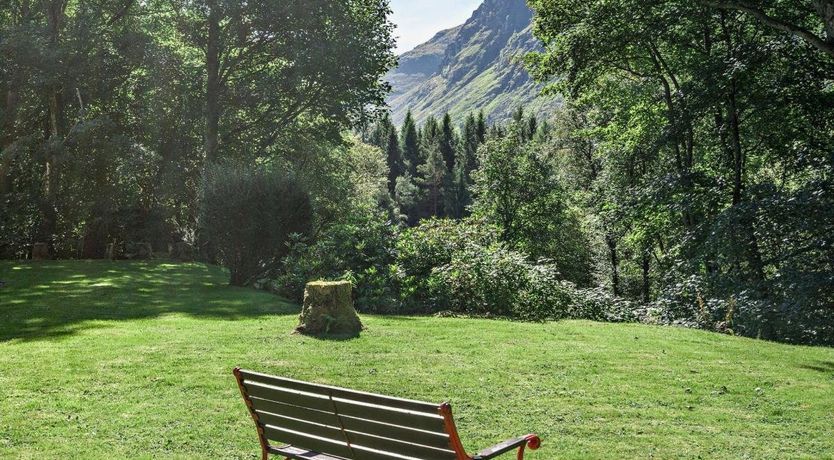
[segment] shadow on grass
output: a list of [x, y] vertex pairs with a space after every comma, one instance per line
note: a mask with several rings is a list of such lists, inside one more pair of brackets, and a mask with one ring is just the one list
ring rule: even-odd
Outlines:
[[360, 334], [307, 334], [296, 332], [292, 333], [298, 336], [324, 342], [345, 342], [354, 340], [360, 338]]
[[834, 376], [834, 362], [830, 361], [818, 361], [813, 364], [803, 364], [798, 367], [805, 369], [812, 370], [823, 373], [832, 373]]
[[7, 283], [0, 290], [0, 341], [45, 339], [69, 335], [95, 326], [86, 322], [99, 320], [110, 321], [131, 320], [156, 317], [167, 314], [180, 313], [202, 318], [225, 320], [234, 320], [271, 315], [286, 315], [297, 314], [300, 308], [278, 297], [251, 289], [228, 287], [226, 276], [221, 269], [200, 264], [176, 264], [156, 261], [148, 262], [61, 261], [55, 262], [0, 263], [0, 279]]

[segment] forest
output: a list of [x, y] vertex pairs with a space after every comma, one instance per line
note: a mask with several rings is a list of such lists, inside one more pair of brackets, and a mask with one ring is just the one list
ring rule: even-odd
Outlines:
[[510, 120], [492, 120], [482, 111], [457, 120], [442, 112], [418, 124], [410, 114], [401, 126], [394, 126], [383, 102], [389, 88], [381, 77], [397, 64], [388, 0], [297, 1], [135, 0], [0, 0], [0, 259], [27, 259], [36, 244], [45, 244], [52, 259], [92, 259], [136, 253], [132, 246], [148, 243], [157, 253], [176, 247], [177, 256], [226, 266], [232, 284], [267, 289], [297, 302], [310, 279], [349, 279], [355, 284], [357, 308], [365, 313], [463, 315], [537, 321], [569, 318], [676, 325], [793, 343], [834, 345], [834, 2], [830, 0], [725, 1], [633, 0], [529, 0], [541, 50], [521, 57], [532, 75], [547, 86], [539, 97], [560, 98], [562, 105], [544, 118], [518, 109]]

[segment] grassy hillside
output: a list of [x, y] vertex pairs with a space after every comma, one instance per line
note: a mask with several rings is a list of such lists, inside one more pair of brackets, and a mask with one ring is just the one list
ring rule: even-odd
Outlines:
[[683, 329], [576, 322], [537, 324], [446, 318], [364, 317], [368, 330], [358, 339], [346, 341], [320, 340], [290, 335], [299, 308], [268, 294], [227, 287], [221, 271], [196, 264], [77, 262], [0, 264], [0, 316], [0, 458], [258, 458], [257, 439], [230, 372], [237, 365], [292, 377], [435, 402], [451, 400], [467, 447], [473, 451], [510, 436], [537, 431], [545, 443], [529, 459], [582, 458], [827, 458], [834, 456], [834, 349], [788, 346]]

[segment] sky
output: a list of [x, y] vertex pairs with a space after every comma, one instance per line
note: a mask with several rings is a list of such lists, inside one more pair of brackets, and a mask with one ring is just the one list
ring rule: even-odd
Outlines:
[[440, 31], [463, 24], [480, 4], [483, 0], [391, 0], [393, 12], [392, 20], [397, 26], [395, 33], [397, 37], [397, 54], [401, 54], [427, 41]]

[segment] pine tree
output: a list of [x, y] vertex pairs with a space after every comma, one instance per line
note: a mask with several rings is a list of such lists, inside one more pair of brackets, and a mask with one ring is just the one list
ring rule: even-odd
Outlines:
[[450, 189], [446, 195], [446, 214], [450, 217], [457, 219], [465, 217], [467, 213], [467, 209], [471, 202], [471, 194], [470, 190], [471, 186], [470, 179], [467, 177], [465, 164], [461, 155], [456, 163], [452, 176]]
[[375, 123], [368, 139], [368, 143], [384, 150], [387, 148], [389, 133], [394, 128], [388, 113], [387, 113]]
[[440, 126], [436, 118], [429, 116], [426, 120], [421, 128], [420, 135], [420, 145], [423, 161], [427, 158], [429, 150], [433, 147], [435, 143], [439, 142], [440, 130]]
[[513, 113], [512, 118], [514, 123], [519, 124], [523, 121], [524, 117], [524, 111], [523, 107], [518, 107]]
[[485, 117], [483, 111], [479, 111], [476, 127], [477, 127], [477, 134], [479, 145], [485, 142], [487, 134], [487, 126]]
[[543, 143], [549, 141], [551, 138], [551, 127], [547, 120], [543, 120], [539, 126], [537, 131], [534, 137], [534, 142], [539, 143]]
[[422, 195], [420, 187], [416, 184], [417, 180], [410, 173], [406, 172], [403, 176], [397, 178], [394, 197], [401, 214], [400, 219], [404, 219], [410, 227], [419, 224], [419, 206], [422, 201]]
[[448, 171], [441, 151], [439, 142], [436, 140], [428, 146], [426, 162], [418, 168], [420, 183], [424, 198], [421, 217], [443, 216], [446, 205], [445, 194], [448, 187], [449, 177]]
[[478, 121], [474, 115], [470, 113], [465, 122], [464, 129], [461, 152], [461, 162], [464, 167], [464, 171], [467, 183], [471, 185], [471, 174], [477, 167], [477, 150], [482, 142], [479, 133]]
[[385, 150], [389, 169], [388, 176], [388, 183], [389, 193], [393, 196], [395, 192], [396, 182], [397, 178], [403, 175], [407, 172], [401, 152], [399, 139], [396, 128], [392, 125], [388, 131], [388, 137]]
[[401, 150], [405, 165], [412, 177], [416, 175], [418, 165], [421, 163], [420, 144], [420, 139], [416, 124], [410, 110], [407, 113], [407, 114], [401, 130]]
[[447, 171], [453, 171], [455, 166], [457, 145], [458, 145], [457, 137], [454, 126], [452, 124], [452, 119], [447, 111], [443, 118], [440, 130], [440, 150], [446, 164]]

